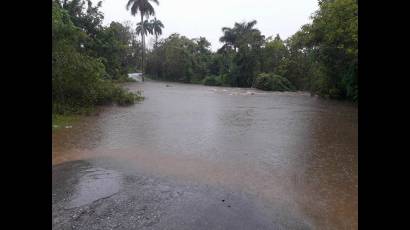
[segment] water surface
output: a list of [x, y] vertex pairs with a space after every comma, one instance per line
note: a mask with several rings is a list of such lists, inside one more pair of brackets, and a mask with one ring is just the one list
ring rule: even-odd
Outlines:
[[[267, 92], [251, 89], [212, 87], [173, 83], [147, 81], [143, 83], [133, 83], [126, 86], [132, 91], [141, 90], [146, 100], [130, 107], [103, 107], [97, 116], [88, 117], [73, 125], [72, 129], [63, 129], [53, 133], [53, 166], [79, 160], [90, 162], [99, 170], [108, 167], [111, 177], [118, 178], [115, 172], [128, 173], [138, 173], [168, 178], [179, 183], [192, 183], [200, 185], [212, 186], [251, 195], [264, 206], [265, 214], [273, 216], [285, 213], [302, 222], [311, 229], [357, 229], [357, 109], [353, 104], [329, 100], [323, 100], [302, 92], [283, 93], [277, 92]], [[91, 189], [86, 189], [85, 200], [80, 194], [72, 204], [87, 202]], [[116, 192], [123, 183], [115, 183], [110, 189]], [[88, 185], [83, 183], [76, 191], [85, 193], [83, 187]], [[101, 197], [113, 193], [100, 192]], [[103, 187], [103, 183], [95, 183]]]

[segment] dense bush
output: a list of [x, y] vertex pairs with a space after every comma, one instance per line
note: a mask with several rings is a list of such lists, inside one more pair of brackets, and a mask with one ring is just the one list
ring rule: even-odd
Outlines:
[[104, 66], [97, 60], [79, 53], [67, 46], [66, 48], [53, 53], [52, 77], [53, 95], [53, 103], [59, 103], [74, 107], [86, 107], [91, 106], [97, 103], [97, 99], [99, 92], [99, 84], [104, 73]]
[[221, 86], [222, 84], [220, 78], [216, 76], [206, 76], [208, 77], [204, 78], [203, 83], [204, 85], [213, 86]]
[[[52, 16], [52, 93], [53, 113], [58, 113], [62, 114], [83, 112], [88, 110], [94, 106], [112, 103], [116, 103], [120, 105], [132, 104], [137, 100], [141, 98], [138, 94], [131, 93], [114, 84], [112, 76], [106, 71], [106, 64], [107, 58], [94, 57], [91, 50], [83, 44], [96, 44], [90, 34], [88, 34], [86, 29], [77, 27], [72, 20], [73, 19], [81, 25], [79, 18], [74, 18], [69, 12], [56, 3], [53, 3]], [[116, 78], [117, 81], [126, 80], [126, 76]], [[99, 29], [97, 27], [94, 32], [98, 33]]]
[[260, 75], [259, 73], [255, 79], [253, 86], [254, 87], [258, 89], [269, 91], [293, 91], [296, 89], [295, 88], [289, 80], [281, 76], [270, 73], [261, 73]]
[[264, 73], [260, 74], [255, 78], [255, 80], [253, 86], [254, 87], [258, 89], [264, 90], [268, 91], [272, 89], [272, 80], [271, 75]]
[[273, 75], [272, 78], [272, 90], [275, 91], [295, 91], [295, 88], [289, 80], [281, 76], [277, 75]]
[[229, 75], [225, 74], [221, 74], [223, 75], [219, 75], [219, 78], [222, 86], [230, 86], [230, 80]]
[[143, 99], [139, 91], [135, 93], [131, 92], [128, 92], [120, 86], [118, 85], [112, 84], [111, 82], [107, 81], [102, 81], [97, 85], [99, 86], [98, 91], [96, 105], [103, 105], [112, 104], [114, 103], [120, 105], [127, 105], [132, 104], [139, 100]]
[[142, 99], [140, 92], [137, 92], [136, 94], [132, 92], [128, 92], [124, 90], [121, 88], [120, 87], [118, 91], [117, 89], [116, 97], [114, 98], [116, 103], [119, 105], [129, 105], [133, 104], [138, 100]]

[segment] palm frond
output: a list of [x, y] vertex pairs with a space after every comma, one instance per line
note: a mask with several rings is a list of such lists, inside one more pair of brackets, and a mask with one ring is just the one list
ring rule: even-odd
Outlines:
[[133, 4], [131, 7], [131, 13], [134, 17], [136, 15], [139, 9], [138, 5], [137, 4]]
[[248, 29], [248, 30], [255, 26], [257, 23], [257, 21], [255, 20], [253, 20], [249, 22], [246, 24], [246, 29]]
[[159, 5], [159, 1], [157, 0], [149, 0], [157, 4], [158, 5]]
[[135, 1], [133, 0], [129, 0], [126, 5], [126, 9], [129, 10], [129, 8], [133, 5]]
[[148, 16], [156, 14], [155, 13], [155, 11], [150, 1], [156, 3], [158, 6], [159, 4], [158, 0], [128, 0], [127, 4], [126, 5], [126, 9], [129, 10], [131, 9], [131, 13], [134, 17], [139, 11], [143, 16]]
[[140, 12], [141, 12], [145, 15], [143, 16], [148, 16], [155, 15], [155, 11], [152, 5], [147, 1], [140, 7]]

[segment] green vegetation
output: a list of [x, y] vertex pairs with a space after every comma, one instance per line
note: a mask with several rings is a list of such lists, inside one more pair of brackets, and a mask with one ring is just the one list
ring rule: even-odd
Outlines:
[[204, 85], [213, 86], [221, 86], [222, 84], [221, 79], [217, 76], [209, 76], [204, 78], [203, 83]]
[[295, 88], [291, 82], [287, 79], [281, 76], [270, 73], [261, 73], [256, 76], [253, 86], [254, 87], [258, 89], [269, 91], [293, 91], [296, 89]]
[[[294, 35], [283, 41], [279, 35], [266, 37], [256, 28], [257, 20], [236, 23], [231, 27], [223, 27], [220, 41], [224, 44], [215, 52], [210, 50], [210, 42], [204, 37], [191, 39], [176, 33], [159, 40], [164, 25], [156, 18], [149, 20], [155, 13], [152, 3], [159, 4], [158, 0], [129, 0], [125, 6], [133, 16], [139, 15], [140, 19], [135, 30], [130, 29], [130, 25], [113, 22], [108, 26], [102, 26], [103, 15], [99, 10], [101, 2], [94, 6], [90, 0], [54, 0], [52, 11], [52, 37], [53, 47], [52, 56], [53, 112], [62, 114], [76, 112], [98, 105], [115, 103], [121, 105], [131, 104], [142, 98], [139, 93], [133, 94], [125, 91], [117, 84], [131, 80], [126, 73], [138, 70], [154, 79], [216, 86], [253, 87], [264, 90], [284, 91], [305, 90], [323, 97], [358, 101], [358, 75], [357, 71], [358, 37], [357, 0], [319, 0], [319, 9], [312, 16], [312, 22], [303, 26]], [[145, 46], [145, 36], [155, 35], [155, 45], [149, 49]], [[141, 35], [141, 43], [136, 40], [137, 35]]]
[[139, 93], [135, 94], [126, 91], [116, 84], [130, 80], [127, 75], [129, 71], [137, 69], [137, 52], [141, 52], [141, 48], [129, 26], [114, 22], [108, 27], [102, 27], [103, 14], [99, 11], [101, 1], [94, 7], [91, 1], [72, 0], [63, 2], [53, 1], [52, 10], [52, 91], [53, 113], [62, 114], [82, 113], [91, 109], [97, 105], [115, 103], [121, 105], [131, 104], [142, 98]]
[[192, 83], [202, 83], [208, 85], [221, 85], [237, 87], [254, 87], [266, 90], [305, 90], [324, 97], [354, 101], [358, 101], [357, 48], [358, 37], [357, 30], [357, 1], [351, 0], [319, 0], [319, 10], [312, 15], [312, 23], [301, 26], [300, 30], [286, 40], [282, 40], [279, 35], [265, 38], [256, 27], [257, 21], [237, 23], [232, 27], [223, 27], [220, 40], [224, 45], [216, 52], [211, 52], [210, 43], [203, 37], [191, 39], [177, 34], [172, 34], [167, 38], [157, 41], [155, 46], [147, 53], [146, 72], [154, 79]]
[[206, 39], [202, 37], [198, 39], [188, 39], [187, 37], [176, 34], [169, 35], [169, 37], [158, 42], [156, 46], [147, 56], [146, 71], [153, 79], [161, 79], [171, 81], [185, 82], [186, 83], [200, 82], [209, 74], [207, 64], [212, 57], [211, 51], [209, 50], [210, 44]]
[[162, 28], [164, 28], [164, 27], [163, 23], [159, 20], [155, 18], [154, 19], [150, 21], [150, 26], [152, 27], [152, 31], [155, 36], [155, 45], [153, 46], [156, 46], [158, 41], [158, 36], [162, 34]]
[[52, 119], [52, 129], [55, 130], [62, 128], [66, 127], [64, 126], [69, 126], [78, 121], [79, 117], [78, 115], [65, 115], [53, 114]]

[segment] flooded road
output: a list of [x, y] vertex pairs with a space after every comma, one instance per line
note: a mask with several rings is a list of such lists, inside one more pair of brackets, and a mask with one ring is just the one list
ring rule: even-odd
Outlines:
[[146, 99], [140, 103], [129, 107], [103, 107], [98, 115], [87, 117], [76, 123], [69, 129], [63, 129], [53, 133], [53, 229], [291, 229], [357, 229], [357, 108], [348, 103], [320, 99], [301, 92], [288, 93], [268, 92], [250, 89], [229, 88], [146, 81], [142, 83], [132, 83], [126, 86], [132, 91], [141, 90]]

